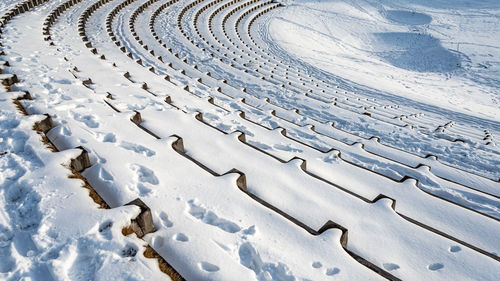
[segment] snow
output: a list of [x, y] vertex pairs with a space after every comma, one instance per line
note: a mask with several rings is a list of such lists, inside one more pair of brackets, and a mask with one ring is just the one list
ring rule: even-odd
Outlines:
[[[53, 11], [66, 1], [50, 0], [12, 18], [2, 27], [2, 58], [0, 104], [0, 280], [170, 280], [159, 268], [157, 260], [144, 257], [144, 248], [149, 245], [186, 280], [444, 280], [496, 280], [500, 273], [500, 151], [495, 138], [500, 134], [499, 101], [499, 35], [500, 5], [495, 1], [377, 1], [356, 0], [338, 1], [222, 1], [108, 0], [76, 1], [62, 10], [47, 31], [42, 28]], [[139, 238], [134, 234], [123, 236], [122, 231], [141, 213], [138, 207], [125, 204], [139, 197], [151, 210], [155, 231]], [[71, 175], [70, 161], [82, 153], [81, 147], [89, 153], [91, 165], [80, 174], [111, 208], [99, 209], [80, 179]], [[46, 118], [50, 114], [56, 126], [44, 134], [33, 130], [34, 124]], [[22, 1], [1, 1], [1, 15]], [[14, 101], [27, 93], [34, 98], [17, 100], [28, 115], [23, 115]], [[53, 153], [42, 141], [45, 136], [59, 151]], [[14, 73], [20, 81], [9, 85]]]
[[128, 278], [132, 280], [140, 280], [147, 276], [154, 278], [165, 278], [157, 269], [155, 262], [141, 257], [138, 253], [146, 245], [143, 241], [123, 236], [121, 231], [138, 212], [138, 208], [129, 206], [108, 210], [98, 209], [79, 180], [68, 178], [69, 170], [62, 166], [68, 164], [69, 160], [79, 154], [79, 150], [70, 150], [54, 153], [44, 147], [39, 135], [31, 129], [34, 123], [45, 117], [37, 115], [26, 117], [14, 113], [16, 110], [12, 101], [19, 94], [2, 92], [1, 106], [2, 110], [1, 151], [5, 153], [0, 159], [1, 174], [0, 183], [1, 204], [0, 213], [0, 277], [6, 280], [105, 280], [117, 278]]
[[403, 104], [405, 100], [416, 101], [487, 119], [498, 119], [500, 101], [498, 96], [499, 76], [499, 48], [497, 36], [491, 36], [499, 33], [499, 1], [481, 1], [480, 6], [466, 1], [445, 5], [446, 1], [402, 1], [292, 1], [285, 11], [269, 19], [269, 34], [265, 34], [271, 45], [289, 52], [299, 59], [313, 66], [351, 82], [382, 91], [390, 95], [406, 98], [400, 99]]

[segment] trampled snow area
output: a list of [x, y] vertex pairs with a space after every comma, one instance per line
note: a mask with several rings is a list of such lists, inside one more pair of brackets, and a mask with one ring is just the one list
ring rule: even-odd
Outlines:
[[[0, 81], [0, 280], [380, 280], [498, 280], [500, 273], [500, 150], [496, 142], [500, 131], [500, 4], [495, 1], [389, 1], [131, 0], [5, 0], [0, 3]], [[139, 198], [147, 207], [128, 205]], [[149, 211], [155, 230], [148, 229]]]

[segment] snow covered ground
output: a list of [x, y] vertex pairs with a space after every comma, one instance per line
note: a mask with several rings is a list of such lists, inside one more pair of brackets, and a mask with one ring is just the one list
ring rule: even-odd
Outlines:
[[[500, 152], [496, 139], [500, 133], [500, 5], [495, 1], [349, 1], [169, 0], [9, 0], [0, 2], [0, 15], [4, 15], [1, 39], [0, 142], [0, 278], [7, 280], [158, 280], [162, 279], [211, 280], [496, 280], [500, 274]], [[125, 204], [139, 197], [151, 210], [155, 231], [141, 238], [122, 232], [142, 210]], [[91, 165], [76, 177], [70, 169], [73, 160], [83, 152], [87, 150]], [[161, 271], [157, 259], [146, 258], [144, 251], [149, 244], [171, 267], [168, 275]], [[33, 130], [35, 124], [48, 118], [54, 121], [54, 127], [44, 133]], [[87, 188], [96, 192], [109, 208], [98, 208]]]
[[500, 52], [498, 34], [500, 30], [500, 3], [496, 1], [482, 1], [478, 3], [467, 1], [454, 1], [448, 5], [446, 1], [292, 1], [286, 10], [269, 19], [269, 34], [264, 33], [271, 43], [285, 50], [296, 58], [345, 80], [397, 96], [446, 109], [484, 118], [497, 120], [500, 113], [500, 99], [498, 93], [500, 82], [500, 64], [498, 60]]

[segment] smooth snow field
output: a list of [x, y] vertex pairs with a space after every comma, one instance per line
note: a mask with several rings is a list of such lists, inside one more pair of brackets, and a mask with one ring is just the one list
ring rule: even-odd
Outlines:
[[500, 134], [500, 1], [424, 0], [411, 1], [333, 0], [2, 0], [0, 8], [0, 280], [492, 280], [500, 280], [500, 151], [497, 140]]

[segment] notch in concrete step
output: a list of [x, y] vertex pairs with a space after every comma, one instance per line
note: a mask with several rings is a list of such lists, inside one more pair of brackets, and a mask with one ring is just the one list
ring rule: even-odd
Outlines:
[[87, 87], [92, 84], [93, 84], [92, 80], [89, 78], [87, 79], [82, 81], [82, 84]]
[[37, 131], [45, 134], [46, 133], [50, 130], [55, 127], [55, 125], [50, 115], [49, 114], [45, 114], [46, 117], [42, 120], [35, 123], [34, 128]]
[[139, 125], [143, 122], [142, 121], [141, 113], [137, 111], [135, 111], [135, 113], [131, 118], [131, 120], [134, 124]]
[[1, 73], [0, 78], [2, 85], [6, 86], [10, 86], [14, 84], [19, 82], [17, 75], [13, 74], [2, 74]]
[[164, 100], [166, 103], [171, 104], [172, 104], [172, 100], [170, 96], [166, 96]]
[[342, 234], [340, 238], [340, 242], [341, 246], [345, 249], [347, 248], [348, 238], [348, 230], [344, 227], [330, 220], [329, 219], [317, 232], [319, 235], [329, 229], [336, 228], [341, 230], [342, 232]]
[[132, 231], [136, 234], [138, 238], [142, 238], [145, 234], [151, 233], [155, 231], [155, 227], [154, 225], [150, 208], [140, 199], [138, 198], [124, 205], [133, 205], [138, 206], [141, 210], [139, 214], [136, 218], [132, 220], [130, 227]]
[[75, 158], [71, 160], [70, 167], [76, 171], [78, 172], [82, 172], [83, 171], [91, 166], [91, 163], [89, 158], [88, 153], [83, 147], [80, 146], [76, 148], [81, 150], [81, 154]]
[[237, 187], [241, 190], [245, 191], [247, 190], [246, 175], [242, 172], [234, 168], [229, 171], [223, 174], [224, 177], [224, 175], [233, 174], [238, 174], [238, 178], [236, 180]]

